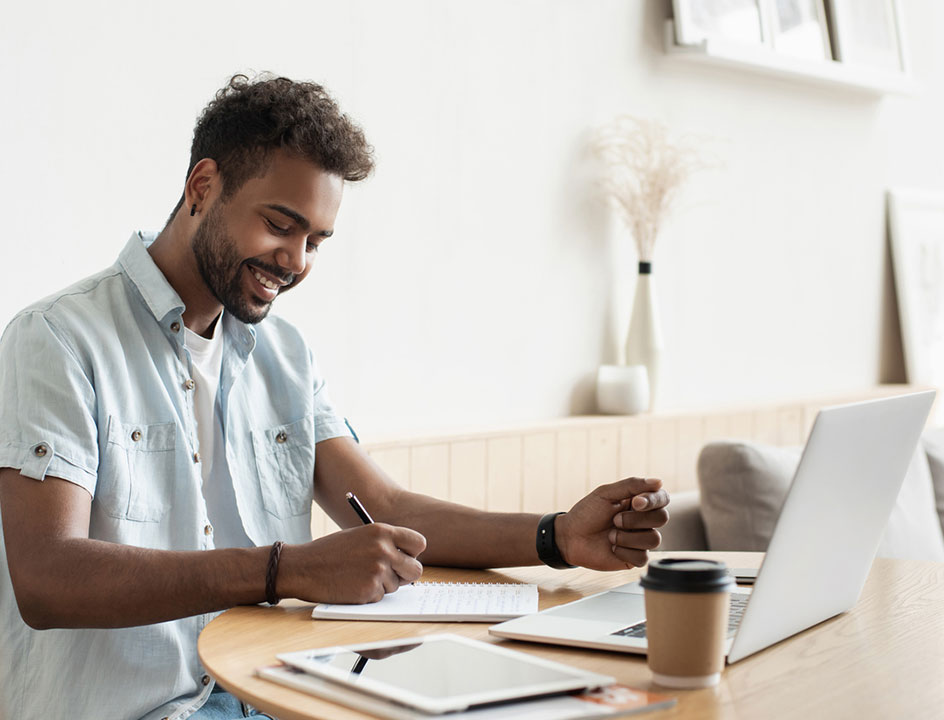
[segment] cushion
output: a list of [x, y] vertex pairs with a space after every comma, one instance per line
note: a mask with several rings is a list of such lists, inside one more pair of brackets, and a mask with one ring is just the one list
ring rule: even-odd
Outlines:
[[[697, 466], [702, 502], [702, 512], [709, 549], [714, 550], [764, 551], [768, 545], [785, 495], [799, 462], [801, 448], [783, 448], [743, 442], [715, 442], [705, 446], [700, 454]], [[878, 551], [877, 556], [944, 561], [944, 539], [935, 508], [931, 477], [927, 456], [919, 449], [913, 458]]]
[[941, 525], [936, 510], [928, 459], [920, 443], [910, 465], [877, 552], [877, 557], [884, 557], [944, 561], [944, 542]]
[[669, 509], [670, 521], [660, 529], [662, 539], [659, 547], [659, 551], [692, 550], [707, 550], [708, 546], [706, 541], [703, 522], [700, 510], [700, 499], [697, 490], [672, 493]]
[[701, 508], [708, 546], [712, 550], [765, 551], [772, 533], [788, 487], [799, 461], [801, 451], [796, 448], [783, 448], [750, 443], [721, 441], [709, 443], [702, 450], [696, 463], [702, 503]]

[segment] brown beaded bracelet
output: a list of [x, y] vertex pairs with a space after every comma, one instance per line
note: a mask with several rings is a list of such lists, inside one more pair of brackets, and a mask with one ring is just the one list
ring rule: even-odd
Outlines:
[[266, 584], [265, 589], [266, 601], [271, 605], [275, 605], [279, 603], [281, 599], [276, 592], [276, 582], [278, 573], [279, 561], [282, 548], [284, 544], [282, 541], [277, 541], [272, 546], [269, 557], [266, 574]]

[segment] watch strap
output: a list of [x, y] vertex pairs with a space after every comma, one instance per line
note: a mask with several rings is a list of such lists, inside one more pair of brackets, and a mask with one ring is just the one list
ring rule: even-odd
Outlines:
[[555, 519], [564, 512], [554, 512], [543, 515], [538, 525], [536, 539], [536, 545], [538, 557], [544, 564], [556, 569], [564, 569], [576, 567], [575, 565], [568, 564], [563, 558], [556, 542], [555, 533]]

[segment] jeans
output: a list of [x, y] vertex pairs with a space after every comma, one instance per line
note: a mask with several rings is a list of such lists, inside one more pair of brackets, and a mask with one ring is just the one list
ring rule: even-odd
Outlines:
[[212, 692], [209, 699], [197, 712], [190, 716], [190, 720], [241, 720], [248, 717], [266, 718], [275, 719], [243, 703], [234, 696], [227, 692], [217, 685]]

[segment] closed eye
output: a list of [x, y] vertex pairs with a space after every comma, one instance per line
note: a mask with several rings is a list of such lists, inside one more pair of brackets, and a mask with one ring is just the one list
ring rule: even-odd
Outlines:
[[291, 229], [290, 227], [283, 227], [275, 223], [267, 217], [264, 217], [264, 220], [269, 229], [276, 234], [284, 236], [284, 235], [288, 235]]

